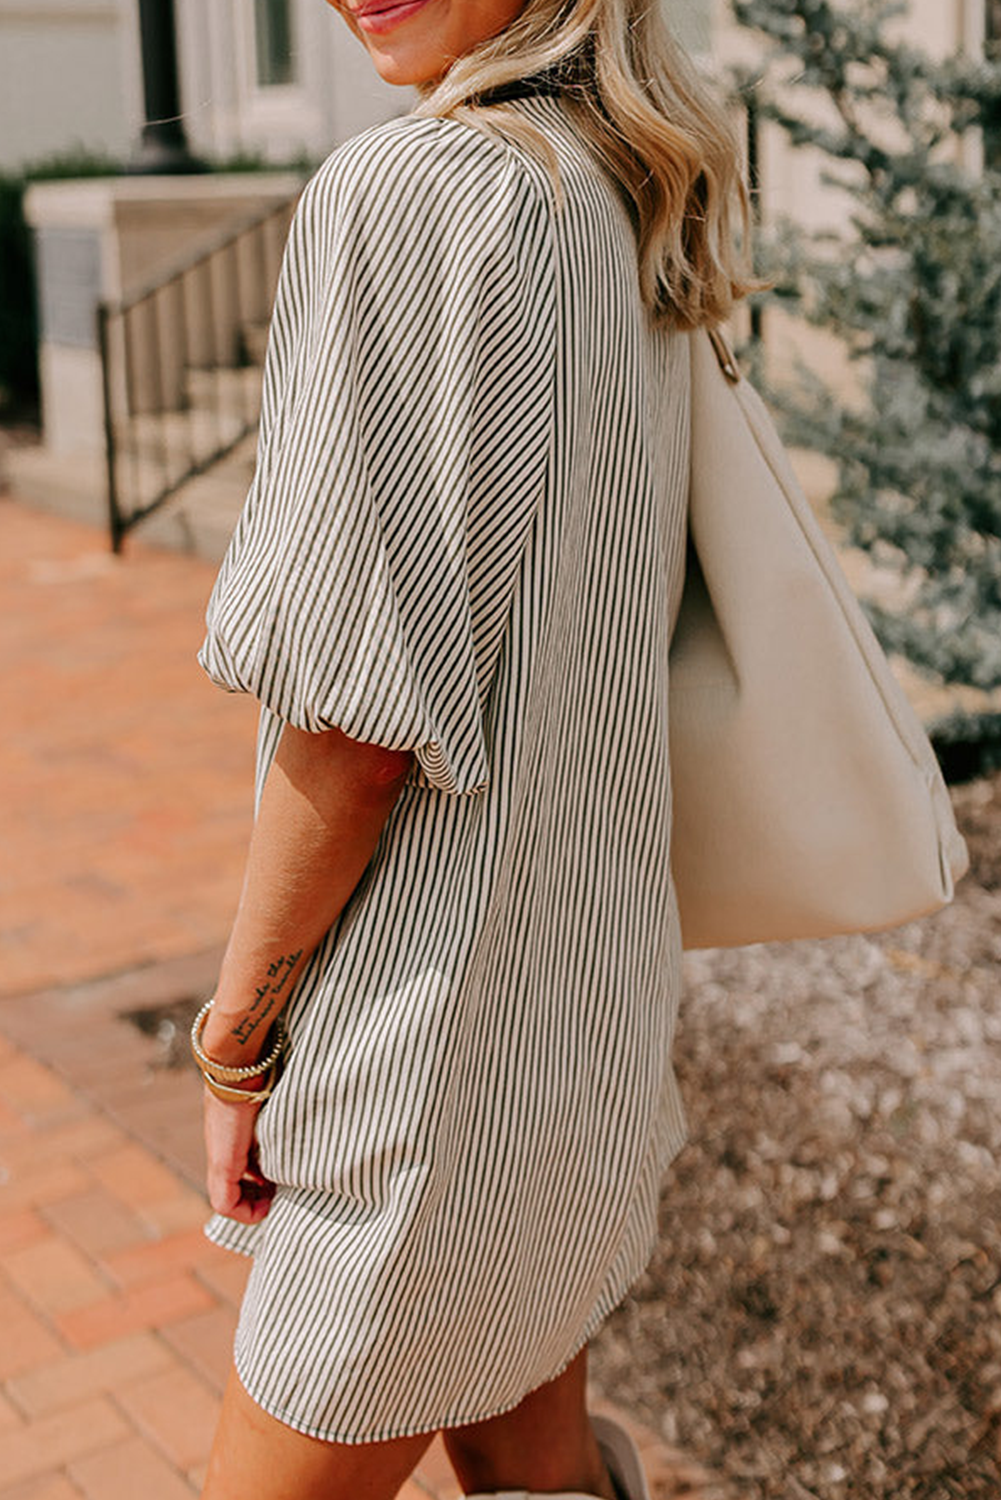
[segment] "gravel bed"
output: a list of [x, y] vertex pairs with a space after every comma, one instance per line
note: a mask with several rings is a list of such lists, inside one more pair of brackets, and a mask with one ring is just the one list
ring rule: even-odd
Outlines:
[[962, 787], [953, 795], [974, 863], [952, 907], [930, 919], [884, 935], [687, 955], [687, 987], [675, 1056], [690, 1119], [691, 1140], [670, 1171], [662, 1197], [661, 1243], [647, 1274], [604, 1329], [593, 1354], [597, 1382], [724, 1480], [719, 1493], [748, 1500], [1001, 1500], [1001, 1186], [997, 1166], [1001, 1134], [1001, 777]]

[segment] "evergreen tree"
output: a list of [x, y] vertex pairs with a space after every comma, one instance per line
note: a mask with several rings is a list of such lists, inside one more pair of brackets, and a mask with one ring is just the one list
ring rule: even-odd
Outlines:
[[1001, 686], [1001, 48], [1001, 0], [989, 0], [986, 57], [935, 60], [913, 44], [897, 21], [907, 7], [887, 0], [732, 0], [736, 18], [766, 42], [764, 76], [746, 79], [761, 115], [778, 123], [794, 145], [818, 148], [844, 196], [843, 227], [835, 234], [807, 236], [788, 225], [774, 226], [764, 235], [766, 272], [775, 279], [775, 293], [811, 322], [843, 338], [860, 368], [865, 397], [859, 405], [835, 398], [814, 377], [782, 396], [791, 440], [831, 455], [839, 473], [834, 508], [851, 541], [900, 571], [909, 606], [899, 613], [867, 606], [884, 644], [945, 681], [992, 689]]

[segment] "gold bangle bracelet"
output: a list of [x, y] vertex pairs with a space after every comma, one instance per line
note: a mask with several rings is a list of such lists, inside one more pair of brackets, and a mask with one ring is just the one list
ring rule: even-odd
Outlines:
[[206, 1054], [201, 1044], [201, 1037], [209, 1014], [214, 1004], [214, 996], [202, 1006], [192, 1025], [190, 1038], [193, 1055], [203, 1076], [213, 1078], [216, 1083], [233, 1083], [260, 1077], [269, 1071], [279, 1060], [287, 1044], [287, 1034], [282, 1016], [278, 1016], [273, 1024], [275, 1040], [269, 1053], [255, 1064], [244, 1066], [230, 1066], [217, 1062]]
[[242, 1089], [228, 1086], [217, 1081], [207, 1074], [203, 1074], [204, 1084], [214, 1096], [226, 1102], [245, 1104], [260, 1104], [270, 1097], [274, 1087], [273, 1073], [268, 1076], [265, 1087], [260, 1089]]

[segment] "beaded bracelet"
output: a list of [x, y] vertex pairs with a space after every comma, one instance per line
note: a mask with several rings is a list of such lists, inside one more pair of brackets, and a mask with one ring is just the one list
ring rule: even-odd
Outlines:
[[222, 1064], [209, 1057], [202, 1048], [201, 1039], [205, 1024], [214, 1003], [213, 996], [203, 1006], [196, 1016], [191, 1029], [191, 1048], [199, 1068], [205, 1078], [221, 1084], [245, 1081], [262, 1076], [275, 1066], [287, 1045], [287, 1034], [283, 1019], [280, 1014], [276, 1019], [273, 1027], [275, 1038], [273, 1046], [267, 1056], [252, 1065], [237, 1067]]

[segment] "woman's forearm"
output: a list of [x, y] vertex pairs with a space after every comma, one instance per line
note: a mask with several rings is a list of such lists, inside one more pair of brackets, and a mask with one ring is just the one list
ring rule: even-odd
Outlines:
[[286, 725], [265, 786], [251, 839], [242, 896], [221, 969], [215, 1002], [204, 1029], [203, 1047], [216, 1061], [236, 1067], [256, 1061], [272, 1023], [285, 1004], [306, 961], [345, 906], [368, 863], [409, 770], [411, 755], [353, 742], [338, 731], [311, 735]]

